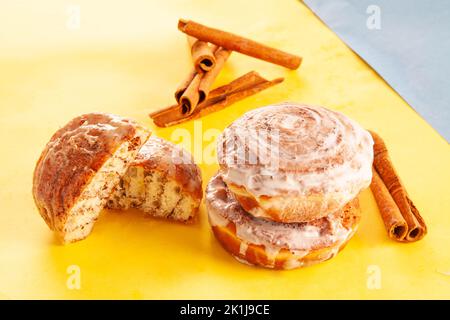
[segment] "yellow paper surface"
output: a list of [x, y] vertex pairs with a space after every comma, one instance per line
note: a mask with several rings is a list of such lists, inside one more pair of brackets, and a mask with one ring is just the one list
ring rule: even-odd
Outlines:
[[[450, 155], [448, 144], [363, 62], [312, 14], [302, 3], [294, 1], [187, 1], [86, 1], [42, 1], [7, 1], [0, 4], [0, 133], [1, 140], [0, 175], [0, 298], [123, 298], [127, 299], [234, 298], [274, 298], [297, 299], [330, 298], [450, 298], [450, 203], [449, 199]], [[150, 219], [135, 211], [123, 212], [103, 211], [88, 239], [68, 246], [58, 245], [35, 208], [31, 193], [32, 172], [39, 154], [54, 131], [79, 114], [95, 111], [109, 112], [133, 118], [154, 129], [156, 134], [179, 144], [181, 137], [190, 137], [191, 150], [201, 165], [205, 185], [219, 167], [211, 161], [210, 151], [215, 135], [249, 109], [286, 100], [322, 105], [342, 112], [383, 136], [390, 150], [393, 161], [409, 193], [428, 224], [429, 234], [421, 241], [411, 244], [396, 243], [388, 239], [371, 192], [367, 190], [360, 195], [363, 217], [359, 230], [343, 252], [332, 260], [313, 267], [291, 271], [273, 271], [250, 267], [237, 262], [222, 249], [211, 233], [203, 204], [198, 224], [188, 226]], [[191, 67], [184, 34], [177, 30], [177, 21], [180, 16], [244, 35], [272, 46], [304, 56], [300, 70], [292, 71], [234, 53], [215, 84], [225, 83], [251, 70], [256, 70], [268, 78], [285, 76], [285, 82], [201, 120], [165, 129], [156, 129], [147, 115], [150, 111], [173, 104], [173, 91]]]

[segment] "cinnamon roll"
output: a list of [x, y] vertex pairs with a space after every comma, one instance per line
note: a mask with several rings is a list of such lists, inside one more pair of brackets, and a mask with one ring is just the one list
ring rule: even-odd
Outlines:
[[221, 175], [224, 181], [244, 210], [256, 217], [260, 217], [279, 222], [304, 222], [322, 218], [341, 209], [359, 194], [361, 190], [369, 186], [372, 173], [371, 169], [373, 158], [373, 142], [370, 134], [355, 122], [340, 113], [323, 108], [293, 103], [284, 103], [251, 110], [226, 128], [218, 140], [218, 155]]
[[357, 198], [353, 199], [341, 209], [327, 216], [307, 222], [295, 223], [281, 223], [255, 217], [246, 212], [223, 181], [221, 175], [217, 174], [210, 181], [206, 190], [206, 204], [210, 223], [215, 236], [225, 249], [241, 262], [262, 267], [278, 269], [290, 269], [312, 265], [332, 258], [341, 250], [356, 231], [360, 218], [360, 212]]

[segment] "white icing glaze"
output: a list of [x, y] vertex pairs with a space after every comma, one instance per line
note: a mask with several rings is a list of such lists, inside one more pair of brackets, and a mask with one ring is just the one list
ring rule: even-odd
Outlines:
[[209, 207], [209, 202], [207, 201], [208, 215], [208, 219], [211, 226], [222, 227], [226, 227], [229, 223], [229, 222], [226, 218], [219, 214], [216, 214], [214, 209], [210, 206]]
[[226, 186], [220, 175], [216, 175], [209, 183], [206, 190], [206, 202], [209, 220], [212, 226], [225, 227], [231, 222], [235, 225], [237, 237], [249, 244], [264, 245], [268, 259], [274, 259], [281, 249], [285, 248], [291, 250], [296, 256], [303, 257], [312, 250], [344, 243], [348, 239], [353, 230], [343, 226], [342, 222], [343, 216], [336, 213], [309, 223], [278, 223], [267, 220], [254, 217], [247, 213], [243, 209]]
[[248, 248], [248, 244], [246, 242], [242, 241], [240, 245], [240, 247], [239, 254], [243, 256], [245, 256]]
[[136, 159], [136, 162], [144, 161], [151, 157], [160, 159], [159, 161], [166, 163], [180, 164], [184, 164], [193, 165], [194, 161], [191, 154], [180, 146], [166, 140], [153, 136], [142, 146]]
[[289, 270], [299, 268], [303, 266], [303, 262], [297, 259], [287, 259], [284, 264], [283, 267], [283, 269]]
[[264, 196], [283, 196], [287, 194], [295, 196], [307, 196], [313, 194], [323, 194], [325, 198], [322, 206], [326, 207], [327, 196], [338, 202], [340, 207], [354, 198], [363, 189], [369, 186], [371, 179], [371, 169], [373, 158], [373, 141], [369, 133], [356, 123], [340, 113], [323, 108], [289, 103], [285, 103], [261, 108], [250, 111], [227, 127], [218, 140], [218, 156], [224, 181], [245, 187], [247, 191], [255, 197]]

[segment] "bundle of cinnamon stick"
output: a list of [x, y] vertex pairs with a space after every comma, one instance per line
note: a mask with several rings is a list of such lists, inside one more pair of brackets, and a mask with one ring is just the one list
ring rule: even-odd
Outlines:
[[282, 82], [283, 78], [268, 80], [262, 77], [254, 70], [221, 87], [211, 90], [212, 86], [232, 51], [239, 52], [260, 59], [292, 69], [297, 69], [301, 62], [301, 57], [291, 54], [282, 51], [228, 32], [208, 27], [192, 21], [180, 19], [178, 25], [178, 29], [186, 34], [193, 63], [193, 68], [175, 91], [176, 104], [149, 114], [156, 125], [162, 127], [166, 127], [203, 116], [220, 110], [236, 102], [270, 87]]
[[383, 139], [377, 133], [371, 132], [374, 142], [374, 150], [373, 177], [371, 185], [371, 189], [374, 195], [387, 231], [390, 238], [402, 242], [413, 242], [421, 239], [427, 234], [427, 228], [424, 221], [419, 212], [409, 197], [393, 166]]

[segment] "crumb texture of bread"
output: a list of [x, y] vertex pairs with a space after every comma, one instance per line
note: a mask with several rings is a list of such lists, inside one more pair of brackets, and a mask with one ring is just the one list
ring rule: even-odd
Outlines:
[[179, 221], [188, 221], [194, 218], [202, 199], [202, 182], [200, 170], [193, 160], [191, 155], [184, 150], [170, 142], [156, 137], [151, 137], [142, 148], [113, 192], [107, 204], [108, 208], [122, 210], [132, 208], [137, 208], [154, 217], [167, 218]]
[[49, 226], [63, 243], [72, 242], [83, 239], [89, 234], [100, 212], [105, 206], [112, 191], [116, 186], [141, 147], [147, 140], [150, 134], [148, 130], [133, 121], [114, 115], [102, 113], [92, 113], [77, 117], [55, 133], [43, 151], [36, 165], [33, 178], [33, 197], [41, 215]]
[[90, 233], [99, 213], [105, 206], [107, 200], [115, 185], [119, 183], [121, 176], [126, 172], [127, 164], [130, 160], [130, 152], [128, 151], [129, 143], [125, 142], [106, 162], [94, 176], [91, 181], [84, 189], [78, 200], [68, 213], [67, 219], [62, 230], [57, 230], [59, 236], [65, 242], [72, 242], [83, 239]]

